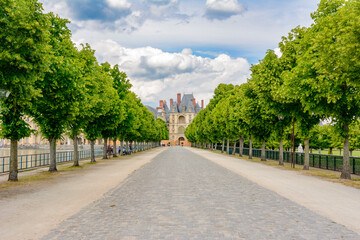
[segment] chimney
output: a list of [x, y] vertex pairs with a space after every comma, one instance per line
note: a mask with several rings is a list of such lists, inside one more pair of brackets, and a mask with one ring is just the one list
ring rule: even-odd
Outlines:
[[194, 97], [192, 100], [194, 108], [195, 111], [196, 106], [195, 99]]
[[158, 106], [162, 109], [164, 105], [164, 101], [162, 100], [160, 100], [160, 105]]
[[181, 101], [181, 93], [178, 93], [177, 96], [177, 104], [179, 108]]
[[173, 105], [173, 99], [171, 97], [170, 102], [170, 109]]
[[204, 100], [201, 100], [201, 109], [204, 109]]

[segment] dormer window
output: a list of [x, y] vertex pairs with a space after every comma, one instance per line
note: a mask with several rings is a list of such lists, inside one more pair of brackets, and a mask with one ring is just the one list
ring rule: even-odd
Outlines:
[[181, 112], [185, 112], [186, 111], [186, 107], [187, 106], [183, 105], [181, 111]]
[[188, 108], [189, 113], [190, 112], [194, 111], [193, 110], [191, 106], [189, 107]]

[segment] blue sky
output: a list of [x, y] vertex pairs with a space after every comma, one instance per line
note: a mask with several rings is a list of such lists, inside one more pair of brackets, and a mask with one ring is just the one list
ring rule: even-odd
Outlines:
[[100, 62], [107, 61], [113, 64], [118, 64], [123, 71], [127, 73], [133, 85], [132, 90], [141, 98], [143, 103], [156, 106], [159, 100], [168, 100], [176, 97], [176, 93], [193, 93], [198, 101], [204, 99], [206, 104], [212, 96], [214, 88], [220, 83], [242, 84], [249, 77], [251, 64], [255, 64], [264, 57], [267, 49], [276, 49], [281, 38], [298, 25], [309, 26], [312, 22], [309, 14], [316, 10], [318, 1], [312, 0], [136, 0], [42, 0], [46, 12], [52, 11], [62, 17], [71, 20], [72, 37], [75, 44], [88, 43], [96, 50], [96, 56]]

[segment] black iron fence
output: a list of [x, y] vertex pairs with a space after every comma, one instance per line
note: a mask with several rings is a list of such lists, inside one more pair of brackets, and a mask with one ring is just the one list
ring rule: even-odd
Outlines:
[[[343, 163], [343, 157], [336, 155], [330, 155], [316, 154], [310, 153], [309, 165], [312, 167], [330, 170], [337, 171], [342, 171]], [[360, 157], [350, 157], [350, 161], [351, 173], [354, 174], [360, 175]], [[270, 150], [266, 149], [266, 159], [273, 160], [279, 160], [279, 155], [280, 155], [279, 151], [275, 150]], [[295, 153], [295, 163], [299, 165], [304, 165], [304, 153]], [[292, 162], [292, 152], [283, 151], [283, 158], [284, 162], [288, 162], [288, 163]], [[261, 157], [261, 149], [252, 149], [252, 156], [257, 157]], [[243, 148], [243, 155], [249, 155], [249, 148]], [[239, 147], [235, 147], [235, 153], [238, 154], [239, 152]], [[229, 147], [230, 154], [232, 154], [234, 147]], [[217, 150], [221, 150], [222, 146], [217, 144]], [[224, 151], [227, 152], [227, 147], [224, 145]]]
[[[50, 164], [50, 153], [40, 153], [42, 154], [20, 155], [18, 157], [18, 168], [19, 170], [38, 167], [42, 166], [46, 166]], [[64, 152], [57, 152], [56, 155], [56, 162], [58, 163], [65, 162], [69, 162], [74, 160], [74, 155], [73, 151], [68, 151]], [[4, 157], [0, 157], [0, 173], [9, 172], [10, 156], [6, 156]], [[90, 150], [84, 150], [78, 152], [79, 158], [79, 160], [84, 159], [90, 158]], [[95, 157], [102, 156], [103, 154], [103, 150], [95, 150]]]

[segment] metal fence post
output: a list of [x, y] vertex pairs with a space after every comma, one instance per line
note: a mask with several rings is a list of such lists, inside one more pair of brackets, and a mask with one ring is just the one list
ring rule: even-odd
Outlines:
[[328, 155], [326, 155], [326, 169], [328, 169]]
[[353, 174], [355, 174], [355, 158], [351, 159], [353, 160]]

